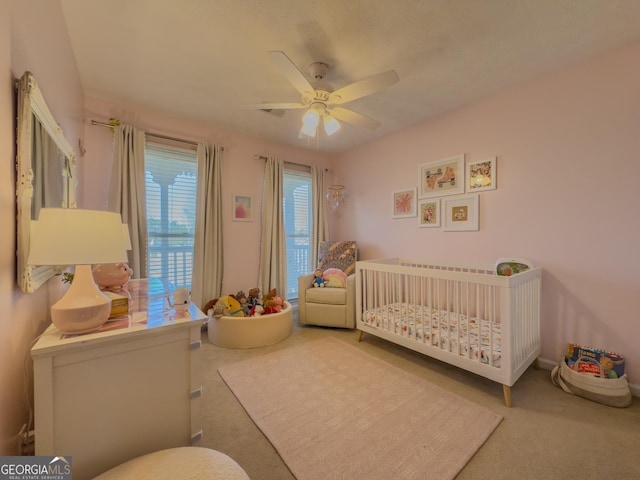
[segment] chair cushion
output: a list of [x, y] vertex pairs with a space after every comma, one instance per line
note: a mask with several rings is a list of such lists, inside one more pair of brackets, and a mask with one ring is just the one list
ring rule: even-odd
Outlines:
[[336, 305], [345, 305], [347, 298], [346, 294], [347, 290], [342, 288], [323, 287], [325, 288], [311, 288], [306, 290], [305, 295], [305, 299], [306, 303], [314, 303]]
[[336, 268], [341, 270], [348, 275], [355, 272], [355, 265], [357, 254], [357, 242], [353, 241], [339, 241], [337, 242], [321, 242], [319, 249], [319, 255], [318, 268], [324, 271], [329, 268]]

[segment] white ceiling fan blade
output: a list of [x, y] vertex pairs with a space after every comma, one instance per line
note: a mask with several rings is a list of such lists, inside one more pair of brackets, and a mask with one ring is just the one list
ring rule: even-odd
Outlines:
[[314, 89], [302, 73], [283, 51], [270, 51], [269, 55], [274, 64], [277, 66], [289, 81], [302, 95], [309, 94], [313, 95]]
[[366, 116], [348, 109], [343, 108], [339, 107], [335, 107], [330, 110], [330, 115], [339, 120], [358, 126], [364, 127], [372, 130], [378, 128], [381, 124], [381, 123]]
[[330, 95], [328, 103], [333, 104], [340, 104], [348, 102], [371, 94], [388, 87], [398, 82], [399, 78], [395, 71], [390, 70], [351, 84], [341, 88], [335, 91]]
[[259, 103], [257, 104], [246, 104], [241, 106], [241, 108], [246, 109], [260, 109], [264, 110], [275, 109], [297, 109], [309, 107], [307, 105], [300, 103]]

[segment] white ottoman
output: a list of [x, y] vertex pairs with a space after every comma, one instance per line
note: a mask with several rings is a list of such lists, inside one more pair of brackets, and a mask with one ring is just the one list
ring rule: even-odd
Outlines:
[[194, 480], [250, 480], [245, 471], [231, 458], [225, 454], [211, 449], [199, 447], [178, 447], [155, 452], [135, 458], [111, 469], [95, 478], [94, 480]]

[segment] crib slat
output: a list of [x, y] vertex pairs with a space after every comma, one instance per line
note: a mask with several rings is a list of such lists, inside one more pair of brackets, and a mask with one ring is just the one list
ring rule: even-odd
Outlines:
[[[357, 289], [357, 312], [358, 328], [501, 383], [507, 388], [515, 382], [540, 351], [540, 268], [509, 277], [500, 277], [495, 274], [494, 266], [489, 264], [468, 265], [439, 262], [427, 262], [397, 258], [356, 262], [357, 282], [363, 283]], [[505, 390], [505, 403], [510, 403], [510, 390]]]

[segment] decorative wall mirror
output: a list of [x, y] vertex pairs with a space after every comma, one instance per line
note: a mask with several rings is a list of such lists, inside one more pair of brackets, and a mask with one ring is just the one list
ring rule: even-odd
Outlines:
[[57, 272], [55, 267], [27, 266], [32, 224], [36, 219], [40, 209], [44, 207], [76, 208], [75, 192], [76, 176], [76, 155], [50, 111], [45, 101], [34, 77], [30, 72], [26, 72], [17, 83], [18, 110], [17, 115], [17, 151], [16, 164], [17, 174], [16, 185], [17, 207], [17, 281], [23, 292], [32, 293]]

